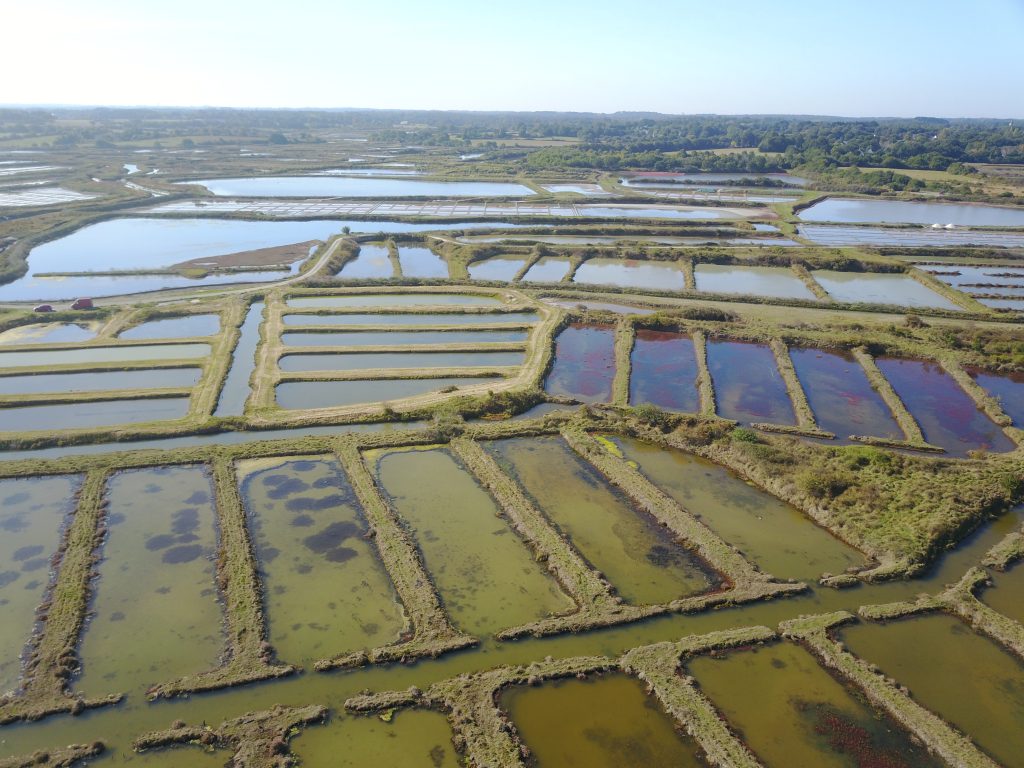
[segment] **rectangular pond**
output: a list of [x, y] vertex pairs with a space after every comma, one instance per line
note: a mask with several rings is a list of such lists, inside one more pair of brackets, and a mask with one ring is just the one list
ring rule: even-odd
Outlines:
[[263, 302], [254, 302], [249, 308], [240, 329], [239, 339], [232, 353], [232, 359], [214, 412], [214, 416], [241, 416], [244, 410], [244, 406], [250, 392], [249, 382], [256, 365], [256, 354], [260, 339], [259, 332], [265, 306]]
[[[415, 369], [516, 366], [522, 364], [525, 352], [488, 352], [484, 351], [458, 352], [443, 352], [377, 352], [353, 353], [288, 354], [280, 358], [279, 366], [282, 371], [292, 372], [301, 371], [344, 371], [368, 369]], [[0, 387], [4, 381], [0, 377]]]
[[490, 634], [498, 630], [532, 622], [552, 614], [572, 611], [574, 605], [500, 514], [493, 500], [446, 449], [383, 452], [374, 456], [378, 480], [396, 510], [409, 525], [449, 614], [460, 629], [475, 635]]
[[286, 301], [286, 305], [291, 308], [332, 308], [453, 305], [462, 306], [496, 306], [502, 302], [497, 297], [477, 294], [439, 293], [369, 293], [361, 294], [290, 297]]
[[279, 384], [276, 389], [276, 398], [279, 405], [286, 409], [326, 408], [364, 403], [378, 403], [455, 388], [488, 383], [501, 380], [493, 377], [463, 377], [452, 378], [374, 380], [286, 382]]
[[918, 421], [926, 441], [943, 448], [953, 456], [964, 457], [970, 450], [983, 448], [997, 452], [1013, 451], [1014, 445], [998, 426], [989, 419], [946, 371], [936, 363], [912, 359], [878, 358], [877, 364], [913, 417]]
[[621, 673], [611, 673], [580, 680], [576, 679], [547, 681], [539, 686], [512, 686], [500, 692], [498, 702], [501, 709], [507, 712], [539, 768], [576, 766], [590, 768], [623, 768], [630, 766], [649, 768], [699, 768], [707, 764], [699, 757], [701, 750], [691, 738], [681, 735], [677, 723], [644, 688], [639, 680]]
[[432, 278], [449, 278], [448, 264], [439, 256], [427, 247], [415, 247], [401, 246], [399, 250], [399, 262], [404, 277]]
[[570, 259], [563, 257], [543, 257], [533, 264], [522, 277], [522, 282], [554, 283], [561, 281], [569, 271]]
[[853, 435], [878, 437], [899, 440], [905, 439], [903, 433], [887, 405], [872, 387], [863, 368], [849, 353], [841, 351], [791, 347], [789, 354], [810, 406], [818, 424], [823, 430], [833, 432], [840, 440]]
[[112, 476], [108, 484], [107, 535], [102, 547], [92, 612], [81, 647], [82, 673], [75, 687], [92, 697], [118, 692], [140, 695], [150, 686], [214, 668], [226, 645], [222, 627], [223, 621], [215, 575], [218, 538], [212, 483], [207, 470], [199, 465], [123, 471]]
[[[523, 325], [537, 322], [539, 316], [533, 312], [455, 313], [438, 312], [401, 314], [381, 313], [317, 315], [305, 314], [291, 314], [283, 316], [285, 326], [407, 326], [504, 325]], [[0, 364], [4, 355], [0, 354]]]
[[958, 203], [913, 202], [907, 201], [829, 198], [799, 212], [798, 217], [804, 221], [850, 223], [875, 223], [952, 224], [958, 226], [986, 226], [1019, 227], [1024, 226], [1024, 209], [1000, 206]]
[[174, 397], [127, 400], [118, 400], [52, 405], [26, 406], [0, 409], [0, 429], [10, 432], [47, 430], [60, 430], [124, 425], [163, 421], [183, 418], [188, 414], [189, 398]]
[[32, 635], [36, 620], [36, 610], [43, 600], [50, 582], [50, 562], [60, 545], [65, 527], [75, 507], [75, 497], [82, 479], [71, 476], [0, 479], [0, 603], [4, 617], [0, 624], [0, 695], [16, 690], [22, 669], [21, 656]]
[[715, 392], [718, 415], [744, 423], [771, 423], [789, 425], [795, 424], [795, 417], [786, 386], [780, 373], [772, 350], [767, 345], [733, 341], [709, 340], [707, 344], [707, 358]]
[[992, 587], [984, 589], [980, 596], [984, 603], [1000, 613], [1024, 625], [1024, 563], [1018, 561], [1007, 570], [992, 572]]
[[107, 347], [85, 347], [74, 349], [44, 350], [0, 353], [0, 368], [31, 367], [83, 364], [102, 364], [135, 361], [191, 359], [209, 356], [211, 349], [209, 344], [196, 343]]
[[574, 283], [593, 285], [602, 285], [660, 291], [681, 290], [685, 287], [684, 275], [676, 264], [668, 262], [655, 262], [601, 258], [591, 258], [584, 262], [577, 270], [573, 278]]
[[634, 604], [657, 604], [703, 592], [717, 585], [719, 578], [650, 516], [640, 511], [616, 488], [610, 485], [599, 472], [582, 460], [560, 438], [518, 438], [490, 443], [487, 447], [518, 481], [538, 506], [569, 539], [586, 560], [605, 575], [624, 599]]
[[345, 263], [337, 274], [338, 277], [345, 279], [370, 278], [390, 278], [394, 276], [394, 269], [390, 257], [389, 247], [380, 245], [360, 245], [357, 257]]
[[809, 224], [798, 226], [798, 234], [817, 244], [836, 247], [849, 246], [892, 246], [941, 248], [946, 247], [969, 246], [1015, 248], [1024, 247], [1024, 233], [1017, 233], [982, 230], [913, 229], [857, 226], [819, 225]]
[[474, 262], [468, 265], [468, 273], [471, 280], [512, 281], [527, 262], [526, 257], [514, 255], [501, 255], [490, 257], [486, 259]]
[[182, 368], [99, 372], [43, 374], [0, 376], [0, 395], [17, 395], [51, 393], [66, 393], [165, 388], [184, 388], [196, 386], [202, 371], [197, 368]]
[[325, 724], [303, 730], [291, 743], [291, 751], [305, 766], [339, 768], [365, 768], [369, 766], [386, 766], [390, 768], [459, 768], [463, 765], [452, 743], [452, 732], [445, 715], [437, 711], [422, 709], [404, 709], [385, 719], [378, 716], [334, 717]]
[[347, 197], [379, 197], [386, 198], [419, 196], [442, 197], [493, 197], [526, 196], [535, 194], [531, 188], [517, 183], [466, 181], [452, 182], [389, 178], [325, 176], [265, 176], [244, 178], [203, 179], [181, 183], [202, 185], [218, 196], [245, 197]]
[[827, 270], [814, 270], [812, 275], [830, 295], [841, 302], [859, 302], [899, 306], [933, 308], [962, 311], [961, 307], [906, 274], [842, 272]]
[[697, 387], [698, 367], [692, 339], [684, 334], [646, 329], [638, 329], [631, 357], [631, 368], [629, 401], [631, 405], [652, 404], [667, 410], [697, 413], [700, 409], [700, 399]]
[[220, 329], [220, 316], [215, 314], [200, 314], [187, 316], [158, 319], [142, 323], [119, 333], [117, 337], [121, 339], [138, 340], [188, 338], [212, 336], [218, 333]]
[[856, 550], [837, 539], [795, 508], [757, 488], [723, 467], [683, 451], [663, 448], [634, 439], [614, 437], [610, 438], [628, 460], [635, 462], [645, 476], [726, 541], [736, 547], [761, 570], [778, 578], [803, 580], [814, 583], [824, 573], [841, 573], [851, 566], [861, 565], [865, 558]]
[[290, 459], [273, 458], [238, 463], [240, 487], [263, 585], [270, 641], [283, 661], [308, 665], [313, 661], [351, 651], [385, 645], [396, 640], [405, 627], [403, 611], [386, 570], [380, 560], [362, 510], [338, 461], [333, 456]]
[[977, 369], [971, 369], [967, 371], [981, 387], [990, 395], [998, 399], [1004, 412], [1011, 418], [1015, 426], [1024, 428], [1024, 373], [1016, 372], [997, 374]]
[[777, 643], [764, 647], [728, 653], [722, 657], [702, 656], [686, 662], [686, 668], [726, 720], [741, 734], [746, 744], [768, 766], [814, 766], [818, 768], [860, 768], [864, 766], [889, 766], [905, 768], [937, 768], [945, 764], [930, 756], [926, 749], [882, 712], [865, 703], [862, 696], [849, 690], [819, 665], [809, 651], [796, 644]]
[[1024, 665], [993, 642], [975, 633], [958, 619], [941, 613], [884, 623], [861, 623], [843, 628], [839, 636], [851, 652], [878, 666], [882, 672], [908, 687], [915, 701], [934, 712], [968, 734], [980, 747], [1003, 765], [1020, 767], [1024, 753], [1024, 690]]
[[615, 374], [615, 330], [612, 326], [588, 325], [574, 323], [562, 330], [555, 338], [554, 353], [551, 368], [544, 382], [545, 391], [551, 394], [573, 398], [585, 402], [610, 402], [612, 394], [612, 386]]
[[9, 345], [62, 343], [71, 344], [88, 341], [95, 337], [96, 332], [91, 328], [75, 324], [61, 323], [34, 323], [14, 327], [0, 333], [0, 345]]
[[502, 343], [524, 343], [527, 338], [527, 330], [450, 330], [446, 331], [355, 331], [351, 332], [337, 331], [286, 332], [281, 335], [282, 345], [299, 347], [312, 346], [411, 346], [433, 344], [479, 344]]
[[778, 298], [817, 299], [813, 293], [791, 269], [779, 267], [744, 266], [709, 264], [697, 264], [694, 271], [697, 290], [701, 291], [728, 294], [747, 294]]

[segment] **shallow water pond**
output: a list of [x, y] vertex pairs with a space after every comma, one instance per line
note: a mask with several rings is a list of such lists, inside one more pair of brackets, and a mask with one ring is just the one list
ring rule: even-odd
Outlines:
[[308, 332], [289, 332], [282, 334], [282, 343], [286, 346], [411, 346], [429, 344], [478, 344], [501, 343], [521, 343], [526, 341], [527, 334], [526, 330], [497, 330], [467, 331], [452, 330], [450, 331], [368, 331], [346, 332], [342, 331]]
[[801, 220], [819, 222], [862, 223], [881, 223], [952, 224], [960, 226], [1000, 226], [1009, 227], [1024, 226], [1024, 211], [1017, 208], [968, 204], [828, 198], [798, 213]]
[[778, 369], [772, 350], [766, 345], [743, 342], [709, 340], [707, 344], [707, 358], [716, 396], [718, 416], [747, 423], [765, 422], [790, 425], [795, 423], [795, 417], [785, 384]]
[[674, 720], [653, 696], [646, 694], [640, 680], [619, 673], [598, 676], [591, 679], [548, 681], [537, 687], [515, 686], [500, 692], [499, 705], [508, 712], [520, 735], [531, 751], [538, 768], [623, 768], [630, 766], [649, 768], [697, 768], [706, 764], [698, 757], [700, 749], [693, 740], [680, 734]]
[[930, 709], [970, 735], [980, 747], [1006, 766], [1024, 766], [1024, 730], [1019, 726], [1024, 720], [1024, 665], [991, 641], [977, 634], [956, 618], [942, 614], [934, 614], [881, 624], [867, 622], [843, 628], [839, 635], [851, 652], [877, 665], [885, 673], [907, 686], [918, 703]]
[[1015, 620], [1020, 623], [1024, 624], [1024, 564], [1018, 562], [1004, 572], [992, 572], [993, 586], [985, 589], [981, 594], [981, 600], [997, 611]]
[[983, 448], [998, 452], [1010, 451], [1015, 447], [1003, 431], [985, 415], [949, 374], [936, 363], [910, 359], [878, 358], [877, 364], [911, 414], [918, 422], [927, 441], [944, 448], [953, 456], [965, 457], [969, 450]]
[[612, 438], [627, 460], [635, 462], [643, 474], [726, 541], [735, 546], [760, 569], [777, 577], [799, 579], [814, 583], [824, 573], [841, 573], [848, 567], [862, 564], [865, 558], [856, 550], [837, 539], [793, 507], [758, 489], [723, 467], [683, 451], [667, 449], [627, 438]]
[[498, 255], [468, 265], [468, 272], [470, 279], [475, 280], [512, 281], [527, 262], [525, 257], [513, 255]]
[[402, 293], [398, 294], [378, 293], [369, 293], [338, 296], [318, 296], [294, 297], [286, 300], [287, 307], [301, 308], [383, 307], [417, 305], [427, 306], [438, 305], [485, 306], [501, 304], [497, 297], [474, 294], [434, 293]]
[[568, 309], [575, 309], [582, 308], [588, 310], [613, 312], [617, 314], [623, 314], [648, 315], [653, 314], [656, 310], [625, 304], [602, 301], [593, 301], [583, 300], [577, 301], [566, 299], [550, 299], [546, 298], [542, 300], [547, 304]]
[[186, 466], [127, 471], [113, 475], [108, 485], [108, 533], [101, 552], [92, 613], [81, 648], [82, 674], [74, 686], [91, 697], [120, 692], [140, 694], [151, 685], [214, 668], [225, 646], [214, 568], [217, 544], [212, 481], [204, 467]]
[[521, 365], [525, 355], [521, 352], [496, 352], [475, 351], [471, 352], [376, 352], [358, 353], [288, 354], [280, 359], [280, 370], [291, 372], [317, 370], [344, 371], [368, 369], [373, 370], [404, 368], [412, 369], [425, 368], [453, 368], [507, 366]]
[[692, 338], [679, 333], [639, 329], [631, 355], [630, 404], [635, 405], [649, 403], [668, 410], [687, 412], [696, 412], [700, 410], [700, 399], [697, 387], [698, 368]]
[[607, 402], [611, 400], [613, 379], [615, 374], [614, 348], [615, 332], [611, 326], [587, 325], [574, 323], [565, 328], [556, 336], [553, 362], [544, 384], [545, 391], [554, 395], [570, 397], [585, 402]]
[[999, 400], [1003, 410], [1012, 420], [1015, 426], [1024, 428], [1024, 374], [1017, 372], [1012, 372], [1004, 374], [996, 374], [976, 369], [968, 370], [970, 374], [985, 391]]
[[768, 766], [834, 766], [838, 768], [864, 768], [883, 765], [889, 768], [923, 768], [943, 765], [919, 746], [888, 717], [872, 708], [818, 665], [810, 652], [795, 644], [778, 643], [765, 647], [728, 653], [722, 657], [701, 656], [686, 663], [687, 669], [729, 723], [739, 731], [750, 748]]
[[877, 392], [872, 388], [864, 370], [849, 353], [808, 348], [794, 348], [789, 349], [790, 356], [817, 422], [823, 430], [833, 432], [841, 440], [852, 435], [863, 435], [903, 440], [903, 433], [888, 407]]
[[729, 294], [747, 294], [770, 297], [815, 300], [815, 296], [793, 271], [782, 267], [742, 266], [710, 264], [698, 264], [695, 268], [694, 273], [697, 290], [702, 291]]
[[574, 606], [500, 514], [493, 500], [445, 449], [388, 452], [366, 457], [377, 462], [377, 478], [399, 514], [409, 523], [443, 601], [455, 624], [466, 632], [479, 635], [541, 619], [553, 613], [569, 612]]
[[176, 369], [163, 369], [73, 373], [40, 374], [0, 377], [0, 395], [16, 395], [46, 393], [65, 393], [163, 388], [184, 388], [196, 386], [202, 371], [197, 368]]
[[395, 275], [388, 248], [380, 245], [361, 245], [356, 258], [345, 263], [337, 274], [341, 278], [345, 279], [368, 278], [389, 278]]
[[388, 327], [417, 325], [422, 326], [483, 325], [523, 325], [537, 322], [538, 317], [535, 313], [521, 312], [508, 313], [426, 313], [404, 314], [369, 313], [365, 314], [303, 315], [292, 314], [284, 316], [284, 325], [289, 326], [353, 326], [358, 325]]
[[415, 247], [401, 246], [399, 250], [399, 261], [403, 276], [408, 277], [435, 278], [449, 278], [449, 271], [447, 263], [439, 256], [427, 247]]
[[812, 275], [830, 295], [841, 302], [859, 302], [900, 306], [947, 309], [957, 311], [963, 311], [961, 307], [909, 276], [902, 274], [844, 272], [828, 270], [814, 270]]
[[276, 389], [277, 402], [283, 409], [305, 409], [382, 402], [444, 390], [450, 387], [461, 387], [498, 381], [491, 377], [462, 377], [453, 378], [373, 380], [286, 382], [279, 384]]
[[450, 727], [444, 715], [435, 711], [410, 709], [398, 712], [390, 722], [384, 722], [377, 716], [333, 717], [327, 724], [305, 729], [292, 743], [292, 751], [306, 768], [366, 768], [370, 766], [386, 766], [390, 768], [457, 768], [462, 765], [452, 743]]
[[577, 269], [572, 281], [581, 284], [618, 286], [662, 291], [681, 290], [685, 287], [685, 279], [677, 264], [602, 258], [590, 258]]
[[350, 651], [381, 646], [396, 640], [405, 623], [396, 593], [378, 555], [361, 508], [337, 459], [316, 457], [293, 460], [271, 459], [239, 462], [238, 475], [265, 593], [270, 641], [283, 661], [306, 665], [315, 660]]
[[244, 178], [208, 179], [185, 182], [204, 186], [217, 196], [270, 197], [406, 197], [414, 196], [473, 197], [523, 196], [536, 194], [528, 186], [506, 182], [444, 182], [415, 179], [397, 179], [366, 177], [314, 176], [300, 176], [278, 177], [265, 176]]
[[569, 258], [559, 257], [544, 257], [535, 262], [527, 271], [522, 278], [522, 282], [530, 282], [549, 283], [560, 282], [568, 272], [570, 263]]
[[59, 323], [36, 323], [15, 327], [0, 333], [0, 345], [59, 343], [77, 343], [90, 340], [95, 337], [95, 330], [75, 324]]
[[190, 398], [172, 397], [129, 400], [114, 400], [53, 405], [27, 406], [1, 409], [0, 429], [14, 432], [21, 431], [57, 430], [145, 423], [183, 418], [188, 414]]
[[87, 347], [75, 349], [47, 350], [0, 353], [0, 368], [82, 364], [153, 360], [189, 359], [209, 356], [211, 347], [207, 344], [196, 343], [191, 344], [140, 345], [134, 346], [100, 347]]
[[80, 484], [80, 478], [69, 476], [5, 479], [0, 481], [0, 611], [4, 619], [0, 623], [0, 695], [16, 688], [21, 672], [21, 656], [24, 646], [32, 637], [36, 609], [42, 601], [50, 580], [50, 560], [59, 547], [65, 525], [74, 508], [74, 496]]
[[256, 353], [259, 342], [259, 329], [262, 322], [264, 307], [263, 302], [254, 302], [250, 307], [240, 329], [239, 339], [232, 353], [232, 359], [214, 412], [214, 416], [239, 416], [243, 414], [244, 406], [250, 392], [249, 382], [256, 364]]
[[704, 591], [716, 583], [716, 577], [650, 517], [640, 512], [593, 468], [581, 460], [562, 440], [556, 438], [518, 439], [494, 441], [486, 447], [518, 478], [522, 486], [586, 559], [605, 574], [623, 598], [635, 604], [660, 603]]
[[180, 317], [159, 319], [146, 322], [124, 331], [119, 334], [117, 338], [137, 340], [147, 339], [188, 338], [210, 336], [217, 334], [220, 329], [220, 317], [215, 314], [204, 314]]

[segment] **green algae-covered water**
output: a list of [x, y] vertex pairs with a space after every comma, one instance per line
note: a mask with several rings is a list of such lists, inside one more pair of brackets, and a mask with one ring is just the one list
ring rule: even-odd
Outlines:
[[409, 523], [446, 607], [458, 627], [469, 633], [484, 634], [534, 621], [553, 613], [568, 612], [574, 607], [555, 582], [534, 559], [526, 545], [516, 535], [489, 496], [446, 450], [393, 451], [367, 458], [377, 461], [378, 480], [400, 515]]
[[487, 446], [504, 465], [508, 467], [539, 506], [569, 538], [587, 560], [604, 573], [625, 599], [636, 604], [660, 603], [705, 591], [714, 584], [714, 577], [683, 547], [669, 537], [660, 525], [638, 510], [558, 438], [523, 438], [496, 442]]
[[367, 533], [367, 523], [337, 459], [316, 457], [291, 460], [271, 459], [240, 462], [238, 470], [242, 492], [264, 588], [270, 639], [283, 662], [305, 664], [347, 652], [385, 645], [397, 639], [405, 624], [394, 588]]
[[618, 673], [582, 680], [550, 681], [537, 687], [516, 686], [501, 692], [499, 703], [510, 715], [523, 740], [530, 749], [538, 768], [621, 768], [628, 766], [651, 768], [697, 768], [706, 764], [697, 756], [700, 750], [696, 743], [676, 731], [674, 721], [653, 697], [645, 694], [640, 680]]
[[733, 652], [721, 657], [702, 656], [687, 662], [687, 669], [726, 720], [741, 734], [752, 751], [768, 766], [807, 766], [845, 768], [884, 766], [889, 768], [937, 768], [943, 764], [932, 758], [889, 718], [874, 710], [817, 664], [809, 652], [795, 644], [782, 643], [756, 649]]

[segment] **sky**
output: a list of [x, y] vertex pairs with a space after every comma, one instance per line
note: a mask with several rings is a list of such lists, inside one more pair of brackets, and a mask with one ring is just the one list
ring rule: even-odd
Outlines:
[[494, 3], [483, 0], [294, 0], [271, 2], [264, 0], [0, 0], [0, 18], [4, 23], [0, 103], [298, 108], [373, 108], [754, 114], [803, 114], [859, 116], [1024, 117], [1024, 0], [702, 0], [523, 0]]

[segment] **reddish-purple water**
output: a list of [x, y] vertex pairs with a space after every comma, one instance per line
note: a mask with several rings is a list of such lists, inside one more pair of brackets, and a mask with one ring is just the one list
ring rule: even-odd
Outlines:
[[903, 439], [903, 434], [889, 409], [876, 391], [872, 388], [862, 367], [849, 354], [810, 348], [792, 348], [790, 354], [794, 367], [802, 383], [809, 403], [821, 428], [834, 433], [841, 440], [852, 435], [863, 435], [893, 439]]
[[1024, 373], [994, 374], [978, 369], [973, 369], [968, 372], [986, 392], [1000, 400], [1003, 410], [1012, 420], [1015, 426], [1024, 428]]
[[969, 450], [983, 448], [998, 452], [1010, 451], [1015, 447], [998, 426], [979, 410], [972, 399], [958, 386], [953, 378], [936, 363], [907, 359], [879, 358], [876, 363], [919, 424], [927, 441], [944, 448], [950, 455], [964, 457]]
[[650, 404], [669, 410], [688, 412], [696, 412], [701, 409], [697, 384], [698, 369], [692, 338], [679, 333], [640, 329], [637, 334], [631, 358], [630, 401], [631, 405]]
[[707, 345], [707, 357], [716, 395], [718, 415], [746, 423], [763, 422], [790, 425], [795, 424], [795, 418], [788, 394], [771, 349], [764, 345], [744, 342], [722, 341], [709, 341]]
[[572, 324], [566, 328], [556, 337], [554, 362], [545, 382], [545, 390], [551, 394], [571, 397], [587, 403], [607, 402], [611, 400], [613, 379], [615, 374], [614, 353], [614, 330], [611, 326]]

